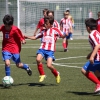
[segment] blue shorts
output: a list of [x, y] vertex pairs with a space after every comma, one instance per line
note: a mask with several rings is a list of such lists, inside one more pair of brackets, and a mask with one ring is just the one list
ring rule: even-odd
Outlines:
[[40, 48], [37, 52], [37, 54], [41, 54], [45, 59], [46, 61], [48, 58], [52, 58], [53, 62], [54, 60], [55, 62], [54, 51], [47, 50], [41, 49]]
[[100, 61], [94, 61], [94, 64], [91, 64], [89, 60], [88, 63], [87, 61], [83, 67], [84, 70], [86, 71], [90, 71], [95, 72], [96, 70], [100, 71]]
[[[70, 39], [70, 34], [69, 32], [67, 37], [66, 35], [66, 39]], [[65, 32], [62, 34], [67, 34]]]
[[2, 58], [5, 62], [5, 60], [9, 60], [12, 59], [16, 64], [21, 62], [20, 59], [20, 55], [18, 54], [13, 54], [9, 52], [5, 51], [2, 51]]

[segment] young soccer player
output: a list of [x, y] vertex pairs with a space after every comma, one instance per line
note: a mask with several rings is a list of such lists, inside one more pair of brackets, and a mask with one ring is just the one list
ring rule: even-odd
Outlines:
[[39, 35], [29, 37], [25, 36], [26, 38], [35, 40], [42, 37], [43, 38], [42, 41], [41, 45], [38, 51], [37, 52], [37, 58], [36, 58], [39, 74], [40, 72], [40, 77], [39, 82], [42, 82], [45, 78], [46, 77], [45, 73], [43, 69], [43, 65], [42, 62], [41, 62], [44, 57], [47, 62], [47, 67], [49, 68], [56, 78], [56, 82], [59, 83], [60, 83], [60, 77], [59, 73], [54, 67], [52, 64], [52, 60], [53, 61], [55, 60], [54, 55], [55, 49], [56, 43], [55, 45], [58, 36], [62, 38], [66, 37], [65, 36], [58, 28], [54, 28], [53, 25], [54, 21], [54, 17], [48, 16], [44, 18], [45, 25], [46, 29], [38, 34]]
[[97, 31], [100, 32], [100, 12], [98, 12], [98, 16], [97, 23]]
[[[72, 16], [70, 14], [70, 10], [68, 9], [66, 9], [66, 13], [67, 11], [69, 15], [68, 18], [68, 20], [69, 18], [72, 24], [72, 30], [75, 26], [74, 25], [74, 20]], [[71, 31], [69, 34], [70, 38], [70, 40], [73, 40], [73, 33]]]
[[85, 21], [86, 28], [89, 34], [89, 42], [92, 48], [92, 51], [87, 55], [87, 59], [89, 59], [89, 61], [85, 63], [85, 64], [81, 70], [83, 74], [84, 75], [90, 80], [94, 83], [96, 84], [96, 86], [95, 93], [96, 93], [100, 92], [100, 33], [96, 30], [97, 24], [95, 19], [91, 18], [87, 19]]
[[67, 37], [63, 39], [63, 43], [62, 43], [64, 50], [64, 52], [68, 51], [68, 47], [67, 49], [68, 45], [68, 40], [70, 37], [69, 33], [72, 32], [72, 25], [70, 19], [68, 19], [69, 13], [70, 12], [64, 12], [64, 18], [61, 19], [60, 26], [60, 30], [64, 32], [63, 33], [67, 35]]
[[40, 31], [44, 30], [45, 28], [44, 23], [44, 19], [47, 15], [47, 13], [45, 13], [49, 10], [48, 9], [44, 9], [43, 12], [43, 18], [40, 19], [34, 32], [34, 37], [39, 29], [40, 29]]
[[[59, 23], [55, 20], [54, 19], [53, 27], [59, 28], [60, 30], [60, 26]], [[54, 11], [50, 10], [47, 11], [47, 16], [53, 16], [54, 18]]]
[[13, 25], [14, 20], [13, 16], [12, 16], [8, 14], [4, 16], [3, 20], [4, 26], [3, 24], [0, 28], [0, 32], [1, 30], [3, 34], [2, 47], [2, 57], [5, 63], [5, 72], [6, 76], [10, 76], [11, 73], [10, 68], [10, 59], [12, 59], [15, 63], [18, 68], [21, 68], [26, 70], [29, 76], [33, 75], [32, 74], [32, 72], [30, 68], [27, 64], [21, 63], [20, 56], [20, 54], [19, 54], [21, 50], [21, 43], [24, 44], [25, 44], [25, 40], [21, 31], [17, 27]]

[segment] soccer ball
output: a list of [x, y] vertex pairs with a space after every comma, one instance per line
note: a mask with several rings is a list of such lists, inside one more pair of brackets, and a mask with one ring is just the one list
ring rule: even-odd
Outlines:
[[13, 83], [14, 81], [12, 77], [10, 76], [5, 76], [2, 80], [3, 86], [6, 88], [10, 87]]

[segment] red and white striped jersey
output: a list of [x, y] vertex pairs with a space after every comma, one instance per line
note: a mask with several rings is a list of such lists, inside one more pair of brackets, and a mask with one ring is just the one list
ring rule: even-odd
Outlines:
[[[96, 45], [100, 44], [100, 34], [97, 30], [93, 30], [89, 35], [89, 42], [92, 48], [92, 51], [94, 49]], [[96, 55], [95, 60], [100, 61], [100, 49], [99, 49]]]
[[55, 27], [59, 29], [60, 29], [60, 27], [59, 23], [55, 20], [54, 19], [53, 27]]
[[59, 37], [63, 36], [62, 30], [61, 32], [58, 28], [52, 28], [54, 27], [51, 28], [47, 30], [45, 30], [39, 33], [36, 37], [38, 40], [38, 38], [42, 38], [40, 49], [48, 50], [53, 51], [55, 51], [56, 43], [57, 37]]
[[71, 21], [69, 20], [71, 19], [68, 19], [62, 18], [60, 22], [60, 26], [64, 29], [61, 30], [66, 33], [69, 33], [70, 28], [72, 25]]

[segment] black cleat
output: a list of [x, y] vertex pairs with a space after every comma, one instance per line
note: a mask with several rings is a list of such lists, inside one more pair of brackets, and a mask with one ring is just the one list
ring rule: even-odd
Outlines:
[[28, 75], [31, 76], [32, 75], [32, 71], [29, 66], [26, 71], [27, 71]]

